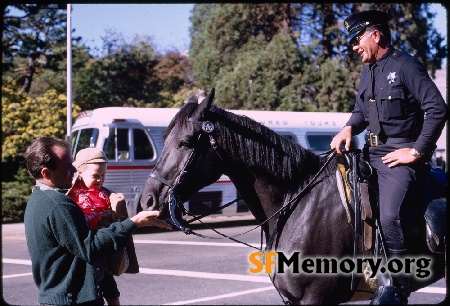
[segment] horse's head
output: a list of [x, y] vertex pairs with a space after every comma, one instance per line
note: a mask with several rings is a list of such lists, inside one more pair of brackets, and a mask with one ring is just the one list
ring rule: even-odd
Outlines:
[[169, 210], [167, 203], [170, 195], [180, 203], [184, 203], [200, 189], [213, 183], [220, 178], [222, 171], [222, 164], [219, 156], [213, 147], [215, 139], [214, 123], [208, 120], [208, 113], [214, 97], [214, 88], [211, 93], [199, 104], [195, 96], [191, 95], [188, 101], [172, 120], [164, 135], [164, 147], [159, 158], [144, 187], [140, 201], [141, 207], [145, 210], [160, 210], [160, 218], [167, 218]]

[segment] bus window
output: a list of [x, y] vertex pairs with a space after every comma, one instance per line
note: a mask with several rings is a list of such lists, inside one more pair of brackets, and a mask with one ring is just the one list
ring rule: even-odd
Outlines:
[[73, 133], [72, 135], [72, 139], [71, 144], [73, 154], [76, 155], [76, 153], [82, 149], [90, 147], [91, 143], [95, 146], [96, 143], [98, 139], [99, 134], [99, 130], [95, 128], [89, 128], [85, 129], [82, 129]]
[[133, 130], [134, 152], [134, 159], [153, 159], [154, 157], [154, 151], [152, 146], [144, 130], [139, 129], [135, 129]]
[[334, 134], [308, 134], [306, 138], [308, 142], [310, 149], [316, 152], [325, 152], [329, 150], [330, 150], [330, 144], [334, 136]]
[[129, 151], [128, 130], [127, 128], [110, 128], [109, 138], [105, 141], [104, 150], [108, 159], [111, 160], [128, 160], [130, 157]]
[[103, 149], [109, 161], [110, 160], [115, 160], [115, 128], [110, 128], [109, 133], [109, 137], [105, 140], [104, 147]]
[[128, 129], [123, 129], [117, 128], [117, 159], [120, 160], [127, 160], [130, 158], [129, 154], [129, 148], [128, 133]]
[[76, 147], [78, 140], [79, 130], [72, 132], [70, 140], [71, 140], [71, 150], [75, 155]]
[[[310, 149], [318, 153], [326, 152], [326, 151], [330, 150], [330, 144], [333, 138], [336, 134], [335, 133], [331, 133], [327, 134], [307, 134], [306, 136]], [[354, 135], [352, 138], [352, 143], [354, 144], [356, 148], [360, 148], [360, 145], [358, 140]]]

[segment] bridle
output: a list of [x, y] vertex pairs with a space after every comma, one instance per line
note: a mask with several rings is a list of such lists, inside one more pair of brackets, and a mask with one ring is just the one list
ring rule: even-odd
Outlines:
[[[173, 184], [166, 180], [156, 175], [153, 171], [150, 173], [150, 177], [156, 180], [169, 187], [168, 193], [169, 195], [170, 222], [186, 234], [194, 234], [192, 230], [184, 226], [177, 220], [175, 211], [178, 207], [181, 211], [186, 211], [179, 198], [174, 191], [181, 183], [186, 174], [189, 167], [194, 161], [198, 155], [197, 147], [194, 147], [191, 152], [189, 156], [187, 161], [178, 175], [175, 179]], [[199, 144], [203, 135], [208, 135], [211, 147], [215, 150], [221, 160], [222, 158], [217, 145], [217, 142], [214, 137], [213, 133], [215, 129], [214, 124], [210, 121], [199, 121], [193, 118], [189, 118], [187, 122], [197, 125], [201, 128], [201, 132], [197, 140]], [[236, 200], [227, 204], [232, 205]], [[225, 208], [225, 205], [220, 208]]]

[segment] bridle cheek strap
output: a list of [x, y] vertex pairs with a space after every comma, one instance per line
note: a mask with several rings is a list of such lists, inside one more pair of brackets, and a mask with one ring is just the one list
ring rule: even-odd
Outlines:
[[[158, 176], [152, 171], [149, 176], [154, 179], [169, 187], [169, 200], [170, 220], [172, 223], [186, 234], [190, 234], [192, 231], [188, 228], [183, 226], [176, 218], [175, 209], [181, 205], [182, 205], [174, 193], [174, 191], [181, 182], [184, 176], [187, 172], [187, 168], [191, 165], [197, 154], [196, 148], [193, 148], [186, 163], [183, 168], [175, 179], [173, 184], [166, 180]], [[215, 129], [214, 124], [210, 121], [199, 121], [189, 117], [188, 121], [201, 127], [202, 131], [198, 138], [199, 142], [203, 134], [207, 134], [209, 136], [209, 140], [212, 147], [218, 155], [221, 160], [222, 158], [219, 152], [217, 142], [212, 134]]]
[[177, 220], [175, 211], [178, 206], [178, 202], [179, 203], [176, 198], [171, 189], [169, 192], [169, 203], [170, 217], [170, 221], [177, 227], [187, 235], [191, 234], [192, 232], [190, 228], [186, 227], [185, 227]]
[[154, 179], [169, 187], [171, 189], [173, 189], [173, 185], [166, 180], [156, 175], [155, 175], [152, 171], [149, 176]]

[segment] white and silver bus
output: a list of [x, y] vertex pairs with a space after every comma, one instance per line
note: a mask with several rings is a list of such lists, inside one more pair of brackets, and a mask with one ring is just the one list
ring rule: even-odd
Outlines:
[[[80, 150], [87, 147], [94, 147], [104, 150], [109, 160], [104, 185], [110, 189], [124, 194], [127, 202], [127, 209], [130, 216], [134, 215], [140, 210], [139, 199], [143, 187], [163, 148], [163, 135], [168, 125], [179, 109], [171, 108], [145, 108], [108, 107], [81, 112], [72, 127], [71, 144], [74, 156]], [[231, 112], [249, 117], [272, 129], [279, 134], [317, 153], [322, 153], [327, 151], [332, 138], [340, 131], [350, 117], [350, 113], [297, 112], [230, 110]], [[237, 191], [228, 177], [222, 176], [217, 182], [202, 189], [185, 204], [192, 214], [202, 214], [234, 200], [238, 197]], [[249, 212], [243, 202], [238, 202], [217, 213], [224, 215], [234, 215]], [[353, 139], [357, 147], [361, 149], [364, 144], [364, 132]]]

